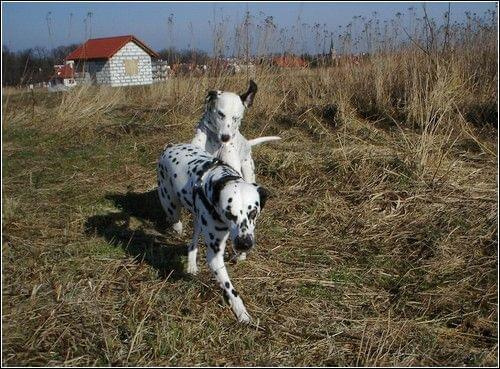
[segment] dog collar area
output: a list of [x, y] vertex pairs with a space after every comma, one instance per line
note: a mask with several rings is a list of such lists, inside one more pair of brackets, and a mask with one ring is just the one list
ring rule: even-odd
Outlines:
[[217, 213], [216, 208], [209, 200], [204, 193], [201, 187], [200, 186], [196, 186], [193, 192], [193, 200], [195, 203], [196, 197], [197, 196], [199, 196], [205, 208], [210, 214], [214, 220], [223, 223], [223, 222], [219, 214]]

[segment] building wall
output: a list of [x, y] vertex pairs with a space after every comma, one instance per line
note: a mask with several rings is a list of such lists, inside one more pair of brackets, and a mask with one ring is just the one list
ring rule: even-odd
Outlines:
[[111, 73], [109, 60], [104, 59], [102, 60], [95, 60], [79, 61], [76, 65], [76, 69], [77, 75], [75, 78], [77, 84], [92, 84], [107, 85], [111, 85], [112, 82], [111, 77]]
[[109, 60], [98, 60], [96, 61], [92, 61], [88, 62], [88, 71], [90, 75], [91, 82], [94, 84], [108, 84], [108, 85], [112, 83], [110, 71], [110, 65]]
[[[108, 61], [110, 73], [111, 85], [112, 86], [143, 85], [153, 83], [152, 74], [152, 64], [150, 55], [147, 53], [133, 42], [129, 42], [121, 49]], [[137, 74], [133, 75], [128, 75], [126, 72], [126, 66], [127, 60], [136, 60], [132, 64], [137, 63]]]
[[71, 78], [65, 78], [67, 79], [63, 79], [63, 84], [68, 87], [73, 87], [77, 84], [76, 83], [75, 79]]

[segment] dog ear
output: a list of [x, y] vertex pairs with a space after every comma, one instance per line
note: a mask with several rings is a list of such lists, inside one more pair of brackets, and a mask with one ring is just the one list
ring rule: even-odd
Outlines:
[[252, 106], [255, 95], [257, 91], [257, 87], [256, 83], [252, 80], [250, 80], [248, 90], [244, 94], [240, 95], [240, 97], [243, 103], [247, 108]]
[[267, 200], [270, 195], [270, 192], [266, 189], [264, 187], [258, 186], [257, 189], [258, 192], [260, 197], [260, 209], [262, 210], [264, 207]]
[[216, 100], [217, 97], [219, 92], [211, 90], [213, 91], [209, 91], [205, 99], [205, 104], [209, 104]]

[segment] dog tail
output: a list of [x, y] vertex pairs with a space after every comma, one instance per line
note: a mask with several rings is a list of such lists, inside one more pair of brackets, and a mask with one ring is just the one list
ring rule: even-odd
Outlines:
[[266, 137], [261, 137], [249, 140], [248, 142], [251, 147], [270, 141], [280, 140], [282, 138], [278, 136], [264, 136]]

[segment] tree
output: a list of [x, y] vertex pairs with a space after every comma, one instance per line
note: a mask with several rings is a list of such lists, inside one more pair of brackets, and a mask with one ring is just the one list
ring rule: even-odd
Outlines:
[[64, 63], [64, 59], [68, 54], [80, 45], [75, 44], [64, 46], [59, 46], [49, 51], [45, 48], [41, 47], [30, 48], [15, 52], [10, 50], [5, 44], [2, 49], [3, 73], [2, 86], [8, 86], [23, 85], [40, 82], [48, 81], [54, 72], [54, 65]]

